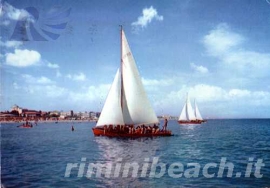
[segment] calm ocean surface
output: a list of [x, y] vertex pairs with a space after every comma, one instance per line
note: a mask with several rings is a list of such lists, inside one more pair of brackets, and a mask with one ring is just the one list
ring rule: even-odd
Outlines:
[[[210, 120], [205, 124], [194, 126], [179, 126], [176, 121], [169, 121], [169, 127], [176, 136], [168, 137], [130, 139], [121, 139], [101, 137], [94, 137], [91, 130], [95, 123], [40, 123], [32, 129], [24, 129], [15, 127], [20, 124], [1, 124], [1, 176], [2, 184], [6, 187], [114, 187], [237, 187], [270, 187], [270, 120], [257, 120]], [[150, 178], [148, 173], [146, 177], [140, 177], [142, 171], [139, 168], [138, 177], [132, 177], [131, 174], [127, 177], [109, 178], [104, 177], [98, 178], [93, 173], [92, 177], [86, 177], [87, 168], [89, 163], [114, 164], [121, 164], [118, 159], [122, 157], [122, 164], [135, 162], [139, 164], [141, 169], [143, 164], [147, 163], [146, 158], [149, 158], [149, 165], [148, 172], [150, 172], [153, 157], [158, 157], [158, 163], [166, 163], [166, 173], [160, 178]], [[187, 163], [199, 163], [202, 168], [199, 170], [199, 177], [187, 178], [183, 175], [178, 178], [171, 177], [168, 173], [168, 169], [171, 164], [176, 162], [182, 163], [184, 167], [184, 171], [192, 168], [187, 166]], [[213, 168], [209, 169], [209, 173], [215, 173], [214, 178], [206, 178], [201, 171], [206, 163], [220, 163], [222, 157], [226, 157], [226, 162], [231, 162], [234, 166], [232, 177], [227, 177], [227, 170], [224, 171], [223, 177], [217, 177], [218, 168]], [[262, 178], [258, 178], [254, 177], [254, 166], [250, 178], [244, 176], [249, 158], [253, 158], [253, 165], [258, 159], [262, 159], [265, 166], [261, 168], [260, 174], [264, 174]], [[74, 168], [71, 172], [70, 177], [65, 177], [66, 167], [68, 163], [75, 163], [82, 164], [86, 163], [83, 177], [78, 177], [78, 168]], [[241, 176], [236, 178], [236, 172], [241, 172]], [[71, 132], [71, 125], [74, 125], [75, 131]], [[81, 162], [82, 158], [86, 158], [85, 162]], [[156, 173], [161, 172], [158, 167]]]

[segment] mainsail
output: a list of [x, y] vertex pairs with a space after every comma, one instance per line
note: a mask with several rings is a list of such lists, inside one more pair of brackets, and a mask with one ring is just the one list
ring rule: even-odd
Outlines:
[[100, 117], [96, 126], [113, 125], [117, 125], [130, 124], [134, 125], [145, 124], [151, 124], [158, 123], [157, 117], [148, 99], [145, 91], [134, 59], [130, 49], [125, 35], [123, 30], [121, 28], [121, 64], [120, 71], [117, 71], [114, 81], [112, 85], [101, 113]]
[[197, 120], [203, 120], [203, 119], [201, 115], [195, 100], [194, 101], [194, 105], [195, 111], [194, 109], [195, 116]]
[[194, 112], [189, 99], [188, 94], [187, 93], [187, 97], [186, 102], [179, 117], [179, 121], [189, 121], [196, 120], [196, 118], [194, 114]]

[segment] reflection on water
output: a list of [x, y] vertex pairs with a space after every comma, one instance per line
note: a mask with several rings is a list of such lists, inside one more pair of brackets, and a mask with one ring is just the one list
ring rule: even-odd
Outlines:
[[[122, 139], [124, 138], [119, 139], [115, 138], [99, 137], [95, 137], [95, 142], [96, 142], [101, 153], [102, 158], [99, 159], [102, 164], [111, 163], [113, 164], [112, 172], [114, 172], [115, 168], [115, 165], [121, 163], [121, 167], [120, 176], [116, 178], [114, 178], [112, 173], [111, 178], [103, 178], [103, 182], [110, 186], [117, 186], [115, 187], [126, 185], [132, 185], [132, 187], [145, 187], [146, 185], [143, 180], [145, 178], [140, 178], [141, 173], [143, 164], [148, 163], [149, 165], [148, 171], [149, 170], [152, 162], [153, 157], [157, 156], [160, 146], [160, 138], [148, 138]], [[129, 176], [123, 178], [123, 171], [125, 163], [135, 163], [139, 165], [138, 177], [132, 177], [133, 168], [131, 167], [129, 170]]]
[[156, 152], [159, 147], [159, 143], [158, 138], [146, 138], [126, 139], [108, 138], [106, 137], [96, 137], [95, 140], [97, 143], [99, 148], [103, 153], [104, 160], [108, 161], [109, 162], [116, 162], [117, 159], [122, 158], [123, 161], [127, 161], [132, 162], [134, 161], [139, 162], [143, 162], [145, 158], [147, 158], [152, 157], [156, 155]]

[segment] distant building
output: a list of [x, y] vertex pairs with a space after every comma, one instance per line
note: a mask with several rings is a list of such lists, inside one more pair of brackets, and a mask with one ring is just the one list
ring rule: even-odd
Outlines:
[[19, 106], [15, 104], [15, 105], [11, 107], [11, 111], [1, 112], [0, 115], [0, 120], [6, 119], [10, 118], [9, 119], [13, 118], [22, 119], [28, 118], [33, 120], [34, 119], [38, 118], [44, 120], [53, 119], [57, 119], [78, 120], [96, 120], [99, 118], [100, 114], [100, 112], [92, 112], [94, 111], [86, 112], [88, 111], [82, 112], [75, 112], [72, 110], [65, 112], [61, 111], [51, 111], [47, 112], [43, 111], [31, 110], [25, 108], [19, 107]]
[[81, 112], [74, 112], [73, 117], [76, 119], [80, 119], [82, 114]]
[[0, 115], [1, 118], [10, 117], [18, 117], [14, 114], [1, 112]]
[[11, 111], [16, 111], [20, 114], [18, 115], [21, 115], [24, 109], [15, 104], [11, 109]]
[[46, 112], [44, 111], [42, 111], [41, 114], [42, 117], [46, 118], [46, 117], [50, 115]]
[[81, 114], [81, 119], [89, 119], [90, 117], [90, 112], [86, 112], [85, 110], [85, 112]]
[[29, 110], [24, 111], [24, 109], [21, 115], [23, 117], [41, 117], [41, 111]]
[[49, 113], [50, 117], [59, 117], [60, 116], [60, 112], [58, 111], [52, 111]]
[[19, 105], [14, 105], [11, 109], [11, 111], [15, 111], [18, 112], [19, 116], [24, 117], [41, 117], [41, 111], [32, 110], [24, 109], [18, 106]]
[[73, 111], [72, 110], [68, 112], [60, 112], [60, 114], [59, 118], [62, 119], [66, 119], [74, 117], [73, 116]]
[[74, 115], [73, 110], [70, 111], [70, 116], [73, 117]]
[[88, 114], [90, 114], [90, 118], [93, 119], [97, 119], [96, 114], [96, 112], [92, 112], [92, 111]]

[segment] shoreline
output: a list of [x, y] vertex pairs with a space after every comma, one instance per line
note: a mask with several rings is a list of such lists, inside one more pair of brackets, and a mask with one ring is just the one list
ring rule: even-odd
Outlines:
[[[68, 123], [87, 123], [87, 122], [91, 123], [93, 122], [95, 123], [99, 120], [38, 120], [37, 123]], [[222, 118], [220, 119], [206, 119], [209, 120], [270, 120], [270, 118], [237, 118], [233, 119], [231, 118], [225, 119], [227, 118], [222, 119]], [[0, 126], [2, 124], [10, 124], [19, 123], [23, 123], [26, 121], [19, 120], [21, 121], [9, 120], [10, 121], [5, 120], [1, 120], [0, 122]], [[34, 123], [35, 123], [35, 120], [29, 120], [29, 122]], [[168, 121], [173, 121], [176, 119], [168, 119]], [[162, 118], [158, 119], [160, 120], [164, 119]]]
[[[60, 123], [85, 123], [90, 122], [88, 123], [96, 122], [96, 120], [39, 120], [41, 121], [37, 121], [37, 123], [57, 123], [55, 122]], [[23, 123], [26, 121], [0, 121], [0, 124], [8, 124], [19, 123]], [[28, 122], [35, 123], [35, 121], [31, 121], [31, 120]]]

